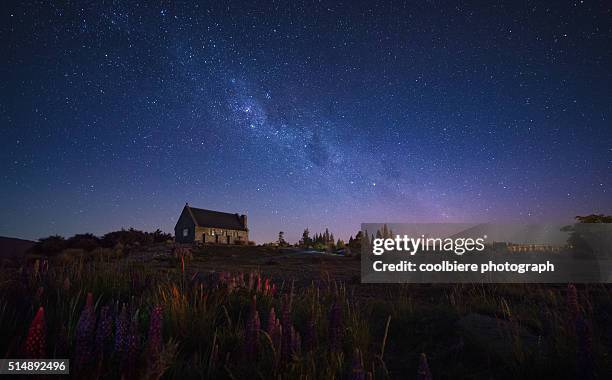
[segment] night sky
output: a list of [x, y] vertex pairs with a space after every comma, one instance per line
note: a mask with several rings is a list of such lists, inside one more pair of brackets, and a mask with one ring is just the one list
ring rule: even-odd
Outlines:
[[288, 241], [296, 241], [305, 227], [316, 233], [326, 227], [345, 240], [364, 222], [480, 222], [495, 221], [566, 222], [576, 215], [612, 212], [612, 2], [552, 2], [454, 3], [449, 1], [385, 2], [244, 2], [185, 4], [158, 2], [85, 1], [68, 3], [2, 2], [1, 16], [0, 125], [1, 130], [0, 235], [35, 239], [56, 233], [66, 236], [84, 232], [100, 234], [123, 227], [172, 231], [185, 201], [196, 207], [248, 214], [251, 238], [260, 243], [274, 240], [282, 229]]

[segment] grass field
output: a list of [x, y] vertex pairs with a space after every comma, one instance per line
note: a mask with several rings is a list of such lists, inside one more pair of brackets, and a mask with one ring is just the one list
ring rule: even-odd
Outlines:
[[312, 379], [581, 378], [612, 378], [612, 288], [600, 285], [360, 285], [358, 258], [280, 251], [273, 248], [207, 246], [173, 253], [171, 244], [159, 244], [129, 250], [128, 254], [63, 254], [47, 261], [31, 257], [27, 262], [4, 260], [0, 273], [0, 337], [0, 353], [7, 358], [30, 357], [71, 358], [71, 373], [76, 377], [105, 378], [253, 378]]

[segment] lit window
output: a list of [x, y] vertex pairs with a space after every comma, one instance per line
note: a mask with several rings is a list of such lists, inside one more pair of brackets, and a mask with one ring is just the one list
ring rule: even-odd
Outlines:
[[184, 230], [183, 228], [183, 237], [187, 237], [188, 235], [189, 231], [186, 227]]

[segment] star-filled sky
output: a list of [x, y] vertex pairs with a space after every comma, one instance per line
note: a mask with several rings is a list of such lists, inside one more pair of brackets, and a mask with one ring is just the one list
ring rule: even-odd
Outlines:
[[185, 202], [197, 207], [248, 214], [251, 238], [260, 243], [274, 240], [282, 229], [288, 241], [296, 241], [305, 227], [316, 233], [327, 227], [338, 237], [347, 239], [364, 222], [406, 222], [569, 221], [575, 215], [612, 211], [612, 4], [608, 2], [508, 2], [504, 5], [487, 2], [418, 1], [314, 2], [151, 2], [90, 1], [68, 2], [3, 2], [1, 13], [0, 128], [2, 173], [0, 179], [0, 235], [34, 239], [56, 233], [66, 236], [84, 232], [100, 234], [123, 227], [171, 231]]

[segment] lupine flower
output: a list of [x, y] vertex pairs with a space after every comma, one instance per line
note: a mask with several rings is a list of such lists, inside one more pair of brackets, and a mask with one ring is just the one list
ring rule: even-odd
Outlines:
[[343, 325], [342, 320], [342, 308], [339, 302], [335, 301], [332, 307], [330, 314], [329, 326], [330, 348], [333, 352], [337, 352], [341, 350], [342, 332]]
[[360, 350], [359, 349], [355, 349], [351, 367], [351, 377], [350, 375], [351, 380], [365, 380], [365, 372], [363, 366], [363, 362]]
[[569, 284], [567, 288], [567, 304], [571, 319], [572, 323], [576, 320], [580, 311], [578, 301], [577, 289], [573, 284]]
[[577, 378], [584, 379], [590, 379], [594, 378], [593, 367], [592, 342], [592, 336], [590, 326], [586, 320], [581, 316], [579, 315], [575, 322], [575, 329], [577, 341]]
[[128, 332], [129, 322], [129, 318], [126, 304], [123, 303], [121, 311], [117, 317], [115, 325], [115, 343], [114, 348], [116, 352], [121, 352], [125, 350]]
[[267, 277], [264, 282], [263, 291], [264, 294], [269, 294], [271, 289], [270, 286], [270, 281]]
[[316, 342], [317, 338], [316, 333], [314, 312], [311, 312], [310, 316], [307, 322], [304, 337], [304, 349], [308, 352], [313, 351], [316, 346]]
[[276, 316], [274, 307], [272, 307], [268, 316], [268, 320], [266, 330], [267, 333], [272, 337], [275, 332], [276, 328]]
[[292, 340], [291, 331], [292, 327], [291, 314], [291, 309], [290, 298], [285, 294], [282, 304], [281, 309], [282, 310], [280, 322], [281, 322], [281, 358], [284, 362], [290, 359], [291, 354]]
[[109, 306], [108, 305], [101, 308], [100, 316], [96, 332], [95, 344], [97, 353], [99, 355], [107, 355], [110, 351], [112, 339], [112, 331], [113, 317]]
[[150, 318], [150, 321], [148, 337], [148, 345], [149, 351], [152, 355], [157, 356], [161, 352], [162, 346], [162, 318], [163, 320], [162, 310], [161, 306], [157, 306], [153, 308]]
[[245, 333], [245, 352], [248, 357], [255, 357], [257, 352], [260, 326], [260, 321], [258, 312], [256, 309], [256, 298], [257, 297], [253, 296], [251, 307]]
[[135, 372], [137, 367], [138, 355], [139, 357], [140, 338], [138, 332], [138, 328], [137, 319], [133, 319], [130, 325], [128, 334], [126, 338], [124, 354], [122, 357], [122, 364], [123, 372], [126, 378], [135, 378]]
[[419, 364], [417, 375], [417, 380], [432, 380], [432, 375], [428, 364], [427, 357], [425, 353], [421, 353], [420, 355]]
[[76, 347], [75, 366], [78, 368], [83, 368], [91, 359], [93, 355], [93, 341], [95, 334], [96, 317], [93, 304], [93, 294], [88, 292], [86, 304], [82, 312], [76, 327]]
[[30, 326], [26, 340], [24, 349], [26, 357], [32, 359], [41, 359], [46, 357], [46, 328], [44, 308], [40, 306]]

